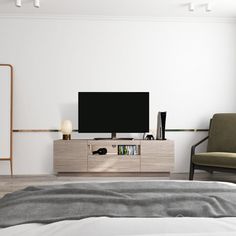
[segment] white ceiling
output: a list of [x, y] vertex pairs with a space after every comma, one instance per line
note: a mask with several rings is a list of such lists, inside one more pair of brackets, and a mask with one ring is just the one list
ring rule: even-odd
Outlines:
[[[22, 8], [15, 7], [15, 0], [0, 0], [0, 16], [8, 15], [13, 16], [30, 16], [34, 15], [39, 16], [101, 16], [124, 17], [201, 17], [213, 17], [236, 18], [236, 0], [41, 0], [41, 7], [38, 9], [33, 7], [33, 0], [22, 0]], [[212, 12], [205, 12], [205, 3], [212, 2]], [[195, 11], [191, 12], [187, 9], [190, 2], [196, 3]]]

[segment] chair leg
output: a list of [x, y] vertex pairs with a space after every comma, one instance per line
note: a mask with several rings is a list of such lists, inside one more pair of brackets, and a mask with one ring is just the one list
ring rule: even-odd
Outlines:
[[193, 180], [194, 172], [194, 164], [192, 163], [190, 163], [190, 167], [189, 180]]

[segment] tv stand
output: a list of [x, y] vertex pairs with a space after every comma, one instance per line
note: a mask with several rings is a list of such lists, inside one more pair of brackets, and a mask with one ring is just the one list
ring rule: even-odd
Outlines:
[[[54, 173], [61, 173], [79, 172], [93, 173], [98, 172], [102, 173], [111, 172], [131, 172], [135, 173], [160, 172], [171, 172], [174, 167], [174, 142], [170, 140], [118, 140], [114, 139], [106, 140], [76, 139], [70, 140], [54, 140]], [[92, 154], [100, 148], [107, 148], [107, 154], [105, 155]]]

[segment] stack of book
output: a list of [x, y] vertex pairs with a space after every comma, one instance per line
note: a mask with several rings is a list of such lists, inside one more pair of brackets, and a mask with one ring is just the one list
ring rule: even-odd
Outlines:
[[139, 149], [138, 145], [118, 145], [118, 155], [138, 155], [139, 153]]

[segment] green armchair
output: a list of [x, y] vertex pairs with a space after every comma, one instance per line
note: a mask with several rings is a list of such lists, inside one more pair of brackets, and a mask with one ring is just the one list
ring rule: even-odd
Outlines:
[[[189, 180], [193, 180], [194, 172], [195, 169], [205, 170], [211, 173], [214, 171], [232, 172], [236, 173], [236, 113], [223, 113], [219, 114], [215, 114], [211, 120], [210, 125], [209, 133], [207, 137], [192, 146], [191, 150], [190, 171], [189, 176]], [[198, 146], [208, 139], [207, 152], [201, 153], [195, 153], [196, 147]]]

